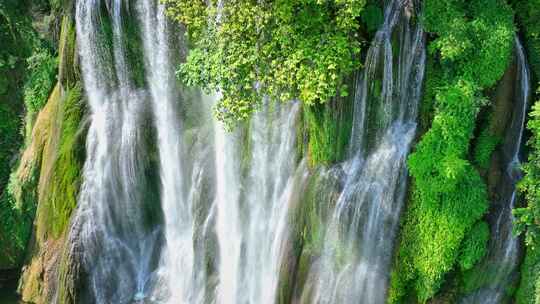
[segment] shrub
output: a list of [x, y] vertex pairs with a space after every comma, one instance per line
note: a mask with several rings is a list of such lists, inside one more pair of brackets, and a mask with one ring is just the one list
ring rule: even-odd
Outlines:
[[509, 62], [514, 37], [513, 13], [509, 6], [499, 0], [477, 0], [471, 1], [449, 0], [425, 0], [422, 20], [427, 31], [436, 35], [429, 47], [430, 52], [438, 58], [442, 71], [437, 81], [427, 82], [431, 87], [425, 89], [433, 99], [435, 111], [430, 129], [426, 132], [409, 158], [408, 164], [414, 185], [412, 192], [409, 209], [405, 219], [397, 261], [391, 278], [390, 303], [400, 303], [406, 294], [415, 294], [420, 302], [425, 302], [438, 291], [447, 273], [457, 265], [464, 269], [471, 268], [485, 250], [485, 229], [473, 230], [488, 208], [486, 185], [468, 158], [471, 140], [480, 108], [486, 103], [480, 91], [493, 85], [503, 74]]
[[[361, 48], [357, 32], [365, 0], [336, 0], [326, 1], [310, 0], [292, 1], [288, 0], [274, 1], [225, 1], [220, 9], [215, 2], [206, 7], [205, 1], [162, 0], [167, 5], [169, 16], [185, 25], [193, 45], [185, 63], [180, 67], [178, 74], [189, 85], [196, 85], [208, 90], [220, 90], [223, 96], [215, 110], [216, 116], [230, 127], [239, 121], [247, 120], [260, 105], [264, 95], [274, 100], [284, 101], [299, 99], [309, 105], [326, 102], [337, 94], [346, 95], [347, 89], [343, 79], [358, 66], [356, 58]], [[372, 23], [376, 22], [372, 12], [367, 20]]]
[[24, 99], [27, 111], [34, 113], [38, 112], [46, 103], [49, 95], [56, 81], [57, 64], [58, 66], [57, 58], [53, 57], [49, 51], [43, 48], [40, 48], [35, 50], [32, 56], [27, 59], [29, 75], [24, 87]]

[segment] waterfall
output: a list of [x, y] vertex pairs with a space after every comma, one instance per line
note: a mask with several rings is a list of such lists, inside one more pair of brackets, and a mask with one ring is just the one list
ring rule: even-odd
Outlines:
[[393, 244], [405, 195], [407, 175], [406, 160], [415, 133], [417, 110], [421, 92], [426, 54], [423, 29], [410, 21], [415, 8], [412, 1], [390, 1], [385, 10], [385, 18], [368, 51], [364, 69], [357, 82], [353, 127], [350, 150], [351, 158], [341, 165], [345, 173], [344, 185], [326, 229], [322, 255], [318, 264], [309, 274], [315, 282], [312, 298], [314, 303], [385, 303]]
[[[300, 166], [296, 171], [295, 150], [295, 124], [299, 110], [298, 102], [291, 105], [280, 105], [265, 103], [263, 110], [255, 115], [248, 127], [231, 134], [225, 134], [221, 125], [216, 124], [217, 218], [217, 231], [219, 247], [219, 284], [217, 292], [218, 303], [228, 304], [241, 303], [273, 304], [275, 300], [284, 247], [288, 231], [288, 212], [295, 189], [307, 173], [305, 166]], [[245, 162], [247, 173], [242, 173], [241, 162]], [[240, 151], [248, 147], [248, 151]], [[244, 159], [238, 159], [238, 154]]]
[[226, 132], [221, 124], [210, 118], [210, 109], [220, 95], [206, 96], [180, 87], [175, 78], [174, 70], [178, 63], [183, 43], [180, 30], [176, 36], [165, 17], [164, 7], [154, 0], [78, 0], [76, 8], [77, 32], [84, 84], [91, 111], [87, 150], [88, 155], [83, 174], [83, 184], [73, 231], [79, 231], [84, 255], [84, 269], [89, 278], [83, 282], [88, 291], [83, 301], [91, 303], [274, 303], [284, 256], [288, 248], [290, 209], [299, 202], [299, 187], [308, 178], [305, 163], [299, 163], [296, 153], [296, 127], [300, 110], [299, 101], [281, 105], [265, 101], [261, 112], [256, 114], [250, 122], [231, 133]]
[[291, 209], [296, 192], [307, 176], [305, 165], [301, 164], [295, 173], [296, 164], [295, 149], [296, 135], [295, 131], [297, 115], [299, 111], [299, 105], [296, 101], [292, 106], [277, 105], [274, 113], [267, 103], [261, 113], [257, 113], [250, 126], [251, 140], [250, 145], [252, 149], [246, 184], [245, 204], [247, 208], [247, 220], [244, 224], [245, 236], [246, 259], [241, 287], [247, 293], [235, 303], [250, 303], [271, 304], [275, 303], [281, 264], [284, 254], [284, 248], [289, 232], [288, 213]]
[[152, 98], [152, 104], [157, 133], [157, 144], [159, 152], [162, 195], [161, 202], [164, 215], [165, 228], [165, 247], [162, 256], [160, 271], [165, 280], [167, 293], [165, 303], [198, 303], [202, 301], [201, 287], [198, 274], [195, 269], [193, 200], [185, 195], [183, 176], [186, 171], [183, 167], [182, 135], [178, 102], [179, 97], [174, 73], [175, 63], [171, 61], [171, 53], [178, 50], [171, 49], [170, 41], [176, 36], [169, 30], [164, 6], [152, 1], [139, 1], [138, 10], [140, 11], [145, 54], [148, 68], [147, 77]]
[[515, 207], [518, 194], [516, 185], [522, 176], [520, 169], [520, 154], [523, 147], [523, 136], [530, 95], [530, 74], [523, 47], [516, 36], [515, 41], [515, 49], [517, 68], [517, 73], [512, 116], [511, 121], [504, 138], [502, 163], [505, 170], [497, 187], [500, 196], [494, 203], [496, 207], [491, 225], [491, 234], [488, 254], [476, 272], [486, 274], [479, 279], [486, 284], [463, 299], [461, 303], [500, 303], [504, 301], [507, 288], [516, 280], [516, 272], [519, 260], [519, 238], [514, 236], [512, 227], [514, 219], [512, 211]]
[[[76, 8], [77, 34], [85, 89], [89, 104], [91, 121], [86, 146], [87, 158], [83, 171], [83, 183], [75, 222], [80, 224], [80, 240], [83, 250], [83, 263], [87, 277], [87, 296], [92, 303], [128, 303], [145, 288], [157, 252], [158, 232], [148, 225], [149, 201], [145, 192], [151, 182], [147, 177], [146, 171], [151, 167], [145, 155], [148, 148], [145, 144], [147, 115], [147, 93], [139, 88], [135, 82], [127, 59], [125, 38], [124, 1], [119, 0], [106, 2], [87, 0], [79, 0]], [[110, 33], [103, 29], [103, 23], [110, 25]]]
[[240, 181], [239, 158], [238, 159], [240, 136], [238, 130], [232, 134], [226, 134], [222, 125], [216, 122], [215, 125], [215, 138], [216, 184], [217, 191], [216, 198], [217, 214], [216, 227], [219, 245], [219, 283], [217, 293], [217, 302], [225, 304], [235, 303], [240, 291], [238, 284], [241, 253], [242, 235], [240, 224]]

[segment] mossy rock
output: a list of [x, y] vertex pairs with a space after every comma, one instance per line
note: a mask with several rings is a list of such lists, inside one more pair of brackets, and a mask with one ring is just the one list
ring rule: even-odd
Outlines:
[[[303, 105], [303, 111], [302, 116], [304, 123], [298, 134], [302, 134], [307, 140], [300, 137], [299, 144], [307, 143], [307, 149], [302, 146], [298, 147], [302, 151], [307, 151], [310, 168], [320, 165], [331, 165], [348, 158], [348, 148], [352, 130], [354, 101], [354, 94], [344, 97], [337, 97], [323, 104]], [[354, 88], [354, 75], [349, 77], [348, 83], [350, 88]]]
[[76, 42], [76, 34], [75, 25], [72, 19], [68, 16], [64, 16], [62, 20], [60, 40], [59, 43], [59, 61], [60, 61], [58, 73], [58, 81], [65, 87], [73, 86], [80, 78], [79, 71], [79, 57], [77, 53]]
[[54, 135], [49, 138], [49, 145], [44, 154], [44, 169], [41, 174], [40, 183], [40, 202], [38, 210], [37, 233], [40, 238], [45, 239], [50, 232], [55, 239], [63, 234], [68, 223], [72, 212], [76, 206], [82, 168], [84, 163], [85, 151], [84, 152], [85, 132], [81, 125], [85, 107], [82, 97], [82, 89], [79, 84], [65, 92], [59, 102], [54, 128]]

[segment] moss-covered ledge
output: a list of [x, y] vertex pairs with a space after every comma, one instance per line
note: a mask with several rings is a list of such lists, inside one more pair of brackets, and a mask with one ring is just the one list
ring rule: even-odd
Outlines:
[[352, 129], [355, 94], [354, 95], [356, 77], [353, 75], [348, 78], [347, 82], [349, 90], [353, 92], [346, 96], [336, 96], [326, 103], [310, 105], [303, 105], [302, 110], [302, 119], [297, 133], [300, 138], [297, 142], [300, 155], [307, 156], [309, 167], [313, 168], [320, 165], [325, 166], [329, 166], [344, 160], [348, 157], [348, 148]]

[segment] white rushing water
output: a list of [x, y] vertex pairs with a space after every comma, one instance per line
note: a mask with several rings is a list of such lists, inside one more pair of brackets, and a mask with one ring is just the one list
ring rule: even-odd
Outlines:
[[219, 244], [219, 283], [217, 291], [217, 303], [235, 303], [240, 291], [238, 284], [241, 253], [242, 235], [240, 219], [240, 186], [239, 149], [240, 137], [239, 132], [228, 134], [224, 130], [222, 125], [216, 122], [215, 125], [215, 137], [216, 187], [217, 191], [216, 198], [217, 214], [216, 227]]
[[461, 303], [477, 303], [482, 304], [505, 303], [506, 290], [516, 281], [516, 272], [519, 261], [519, 238], [514, 236], [512, 227], [514, 219], [512, 211], [515, 207], [518, 196], [516, 185], [522, 176], [520, 156], [523, 146], [523, 136], [530, 96], [530, 73], [523, 47], [516, 36], [515, 41], [515, 53], [517, 70], [514, 99], [510, 124], [507, 128], [503, 144], [503, 156], [502, 163], [505, 170], [497, 188], [500, 196], [498, 200], [492, 203], [496, 208], [491, 225], [491, 234], [487, 257], [480, 265], [480, 269], [474, 269], [482, 275], [477, 279], [482, 287], [463, 299]]
[[345, 176], [344, 186], [326, 229], [322, 257], [310, 276], [316, 278], [312, 299], [313, 303], [358, 303], [369, 304], [385, 303], [393, 244], [405, 195], [407, 173], [405, 161], [415, 134], [417, 110], [420, 98], [425, 64], [425, 40], [423, 30], [410, 20], [415, 9], [413, 1], [390, 1], [385, 10], [385, 19], [369, 48], [363, 72], [358, 81], [355, 103], [354, 119], [350, 150], [351, 158], [343, 165]]
[[245, 204], [247, 211], [246, 218], [244, 222], [245, 240], [245, 264], [242, 276], [241, 290], [248, 291], [235, 303], [253, 303], [270, 304], [275, 303], [281, 264], [284, 257], [284, 247], [289, 234], [288, 216], [295, 199], [295, 193], [306, 178], [306, 166], [301, 164], [295, 174], [296, 162], [296, 134], [295, 130], [299, 104], [295, 103], [291, 105], [276, 105], [273, 110], [267, 103], [261, 113], [256, 114], [250, 126], [251, 146], [249, 169], [245, 184], [246, 185]]
[[[224, 304], [243, 303], [275, 303], [276, 294], [284, 247], [288, 231], [288, 211], [296, 187], [306, 176], [305, 166], [300, 166], [297, 174], [303, 177], [295, 178], [296, 163], [295, 146], [296, 137], [295, 124], [299, 108], [298, 102], [291, 105], [264, 105], [264, 109], [253, 118], [249, 127], [232, 134], [226, 134], [221, 125], [216, 124], [217, 216], [217, 231], [219, 247], [219, 283], [217, 291], [217, 301]], [[247, 172], [243, 175], [242, 161], [247, 165]]]
[[[255, 303], [274, 303], [289, 232], [289, 207], [298, 203], [298, 188], [307, 178], [307, 167], [299, 164], [295, 148], [299, 102], [284, 105], [265, 103], [261, 112], [255, 115], [248, 125], [241, 126], [233, 133], [225, 132], [221, 124], [210, 119], [210, 107], [215, 104], [217, 96], [202, 96], [179, 87], [174, 73], [181, 51], [181, 31], [172, 28], [165, 16], [164, 7], [154, 0], [123, 1], [78, 0], [76, 10], [77, 34], [85, 89], [91, 109], [86, 160], [76, 222], [80, 227], [85, 272], [89, 277], [84, 283], [88, 290], [83, 299], [84, 303]], [[148, 220], [149, 210], [158, 209], [153, 220]], [[133, 66], [133, 56], [137, 56], [139, 66]]]
[[200, 283], [200, 277], [195, 268], [193, 199], [187, 196], [184, 180], [184, 176], [187, 172], [182, 163], [185, 159], [183, 150], [182, 131], [179, 108], [179, 97], [175, 76], [174, 69], [177, 64], [171, 60], [173, 52], [178, 52], [171, 43], [177, 34], [170, 30], [163, 5], [159, 5], [154, 1], [139, 1], [137, 7], [141, 24], [145, 58], [147, 63], [147, 77], [152, 100], [153, 113], [157, 132], [157, 144], [159, 152], [162, 195], [161, 202], [164, 215], [165, 244], [159, 271], [167, 287], [159, 287], [160, 293], [165, 289], [167, 294], [161, 296], [166, 303], [200, 303], [203, 296]]
[[[81, 223], [81, 240], [84, 257], [83, 264], [88, 271], [87, 296], [95, 303], [126, 303], [144, 289], [156, 254], [157, 234], [152, 228], [147, 226], [147, 208], [144, 191], [149, 185], [145, 172], [149, 164], [145, 157], [144, 127], [147, 117], [146, 93], [138, 88], [133, 81], [127, 63], [124, 37], [123, 0], [111, 1], [104, 7], [100, 1], [79, 0], [76, 9], [77, 33], [85, 90], [90, 108], [91, 123], [87, 139], [87, 158], [83, 172], [83, 183], [80, 196], [77, 222]], [[112, 38], [108, 40], [113, 50], [108, 49], [105, 42], [107, 34], [102, 29], [102, 22], [109, 22], [112, 28]], [[126, 277], [130, 280], [115, 279]]]

